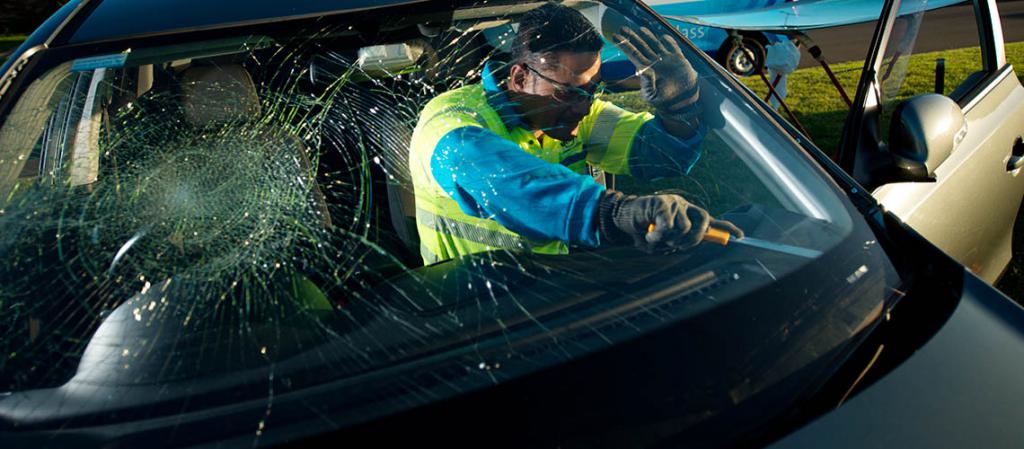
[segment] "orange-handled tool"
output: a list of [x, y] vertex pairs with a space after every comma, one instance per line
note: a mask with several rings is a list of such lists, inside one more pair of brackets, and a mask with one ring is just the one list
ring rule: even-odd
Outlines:
[[[709, 226], [702, 240], [704, 241], [717, 243], [724, 246], [732, 242], [743, 245], [809, 258], [815, 258], [821, 255], [821, 251], [800, 247], [767, 241], [751, 237], [747, 237], [736, 239], [729, 232]], [[653, 232], [656, 227], [654, 223], [648, 225], [648, 233]]]
[[[704, 241], [716, 243], [723, 245], [727, 245], [732, 237], [730, 233], [720, 229], [709, 227], [706, 232], [702, 240]], [[647, 230], [648, 233], [654, 232], [656, 227], [654, 223], [650, 223]]]
[[709, 227], [706, 232], [702, 240], [705, 241], [717, 243], [723, 245], [727, 245], [732, 237], [732, 235], [728, 232], [717, 228]]

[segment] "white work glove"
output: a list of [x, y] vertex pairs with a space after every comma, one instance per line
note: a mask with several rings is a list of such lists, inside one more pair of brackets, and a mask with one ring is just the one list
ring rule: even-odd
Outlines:
[[[787, 95], [787, 80], [788, 74], [793, 72], [799, 64], [800, 56], [800, 50], [789, 40], [785, 40], [766, 46], [767, 54], [765, 64], [768, 69], [768, 79], [770, 83], [773, 83], [775, 92], [784, 100]], [[769, 102], [775, 107], [779, 107], [779, 101], [775, 96], [771, 96]]]
[[787, 39], [780, 42], [774, 43], [766, 47], [766, 55], [765, 66], [770, 69], [782, 74], [788, 74], [793, 72], [798, 67], [801, 55], [799, 50], [792, 41]]

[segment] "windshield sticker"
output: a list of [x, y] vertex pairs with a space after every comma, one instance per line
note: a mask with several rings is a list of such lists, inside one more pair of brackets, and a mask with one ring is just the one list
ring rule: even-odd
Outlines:
[[73, 62], [71, 68], [71, 72], [77, 72], [90, 71], [103, 68], [120, 68], [124, 66], [130, 52], [126, 51], [121, 53], [106, 55], [78, 59]]

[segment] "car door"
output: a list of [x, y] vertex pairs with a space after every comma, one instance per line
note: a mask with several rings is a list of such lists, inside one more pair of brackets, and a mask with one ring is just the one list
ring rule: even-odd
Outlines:
[[[976, 0], [971, 4], [926, 11], [927, 0], [887, 0], [866, 59], [855, 102], [847, 119], [840, 148], [840, 162], [889, 209], [946, 252], [990, 283], [996, 280], [1010, 261], [1012, 229], [1024, 190], [1024, 145], [1020, 142], [1024, 126], [1024, 90], [1005, 57], [1001, 28], [995, 0]], [[892, 133], [891, 116], [900, 104], [930, 91], [954, 100], [962, 113], [963, 125], [955, 135], [951, 152], [945, 157], [932, 153], [930, 182], [908, 182], [908, 177], [891, 175], [901, 150]], [[965, 45], [962, 49], [949, 50], [945, 48]], [[966, 44], [949, 44], [955, 39]]]

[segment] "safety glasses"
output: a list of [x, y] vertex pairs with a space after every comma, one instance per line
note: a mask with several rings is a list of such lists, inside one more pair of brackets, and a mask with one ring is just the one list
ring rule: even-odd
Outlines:
[[588, 83], [582, 87], [566, 84], [555, 80], [543, 74], [526, 63], [522, 64], [531, 72], [554, 86], [555, 90], [552, 96], [555, 100], [564, 103], [579, 103], [588, 101], [592, 101], [595, 96], [604, 92], [605, 84], [603, 81], [598, 83]]

